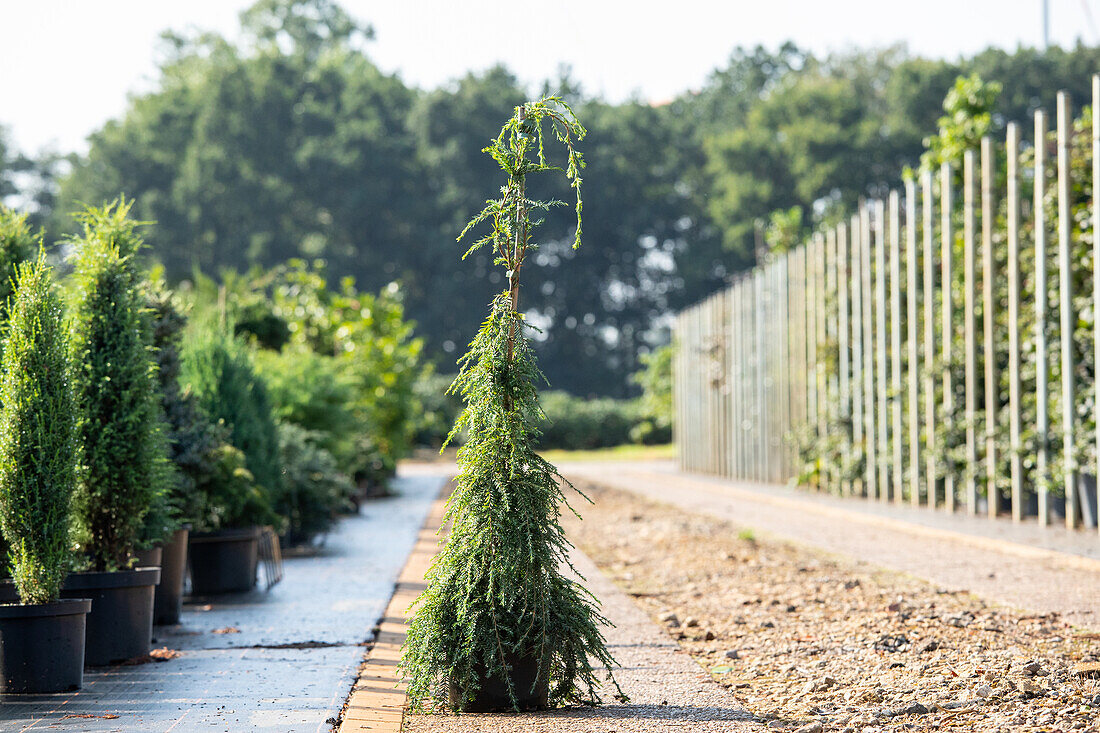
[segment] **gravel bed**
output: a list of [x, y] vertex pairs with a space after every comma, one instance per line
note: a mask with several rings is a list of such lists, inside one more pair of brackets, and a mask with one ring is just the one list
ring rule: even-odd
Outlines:
[[634, 495], [592, 485], [583, 488], [597, 503], [582, 508], [584, 522], [567, 515], [565, 525], [575, 543], [755, 718], [754, 728], [813, 731], [939, 730], [1100, 732], [1100, 634], [1075, 629], [1054, 614], [1033, 615], [988, 604], [960, 588], [937, 588], [918, 579], [879, 569], [869, 562], [840, 558], [764, 537], [720, 519], [693, 514]]

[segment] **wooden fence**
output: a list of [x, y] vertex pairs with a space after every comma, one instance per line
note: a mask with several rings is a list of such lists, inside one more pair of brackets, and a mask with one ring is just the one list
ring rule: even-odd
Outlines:
[[675, 432], [682, 469], [754, 481], [797, 482], [815, 490], [989, 516], [1034, 517], [1043, 525], [1062, 520], [1068, 527], [1097, 526], [1100, 382], [1093, 377], [1100, 358], [1100, 320], [1094, 317], [1100, 286], [1100, 169], [1100, 78], [1094, 76], [1092, 114], [1074, 123], [1067, 94], [1059, 93], [1054, 134], [1043, 111], [1035, 112], [1032, 144], [1022, 141], [1020, 125], [1009, 123], [1003, 143], [985, 137], [978, 148], [934, 171], [921, 171], [884, 199], [864, 201], [855, 214], [733, 280], [730, 286], [677, 315], [674, 372]]

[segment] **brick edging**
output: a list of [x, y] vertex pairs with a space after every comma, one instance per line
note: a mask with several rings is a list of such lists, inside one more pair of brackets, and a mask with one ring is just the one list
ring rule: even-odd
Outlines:
[[338, 733], [401, 733], [406, 699], [406, 686], [396, 673], [408, 627], [407, 611], [424, 588], [424, 577], [438, 550], [437, 531], [441, 523], [450, 484], [448, 480], [439, 498], [434, 501], [420, 530], [413, 548], [396, 582], [394, 592], [379, 625], [374, 643], [367, 653], [342, 714]]

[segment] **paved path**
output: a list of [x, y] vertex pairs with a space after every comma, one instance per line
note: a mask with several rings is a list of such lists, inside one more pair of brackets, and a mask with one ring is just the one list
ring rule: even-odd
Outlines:
[[1100, 539], [1094, 531], [1076, 533], [965, 516], [948, 516], [939, 511], [882, 505], [862, 500], [822, 496], [771, 485], [734, 481], [679, 472], [669, 462], [577, 463], [559, 466], [573, 482], [591, 481], [635, 493], [689, 510], [716, 516], [767, 534], [924, 578], [952, 590], [967, 590], [992, 601], [1040, 613], [1059, 612], [1068, 622], [1100, 631]]
[[[363, 657], [363, 647], [391, 597], [395, 580], [411, 549], [424, 518], [442, 483], [433, 475], [407, 476], [394, 482], [396, 496], [367, 503], [359, 515], [342, 520], [319, 556], [287, 559], [284, 580], [269, 591], [225, 597], [211, 604], [186, 604], [181, 627], [158, 627], [156, 645], [182, 650], [182, 657], [168, 662], [127, 667], [118, 666], [86, 672], [84, 689], [66, 695], [0, 696], [0, 733], [31, 731], [224, 731], [229, 732], [258, 731], [327, 733], [343, 705]], [[212, 633], [235, 628], [237, 633]]]

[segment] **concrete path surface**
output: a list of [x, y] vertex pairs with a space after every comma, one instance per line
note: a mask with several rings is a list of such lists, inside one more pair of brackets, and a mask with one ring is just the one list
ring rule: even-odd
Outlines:
[[1046, 529], [983, 518], [945, 515], [942, 511], [880, 504], [860, 499], [830, 497], [776, 486], [728, 480], [679, 472], [670, 462], [576, 463], [558, 466], [579, 488], [586, 480], [628, 491], [689, 510], [716, 516], [763, 533], [929, 580], [951, 590], [966, 590], [995, 602], [1039, 613], [1058, 613], [1073, 624], [1100, 631], [1100, 539], [1094, 531], [1071, 533], [1059, 528]]
[[340, 712], [363, 657], [363, 647], [391, 597], [396, 578], [411, 549], [424, 518], [443, 481], [436, 475], [409, 475], [394, 481], [395, 496], [366, 503], [359, 515], [342, 519], [317, 556], [287, 559], [284, 580], [270, 589], [185, 606], [180, 627], [157, 627], [155, 645], [182, 651], [181, 657], [165, 662], [87, 670], [83, 690], [63, 695], [0, 696], [0, 733], [47, 730], [78, 731], [216, 731], [257, 731], [327, 733]]

